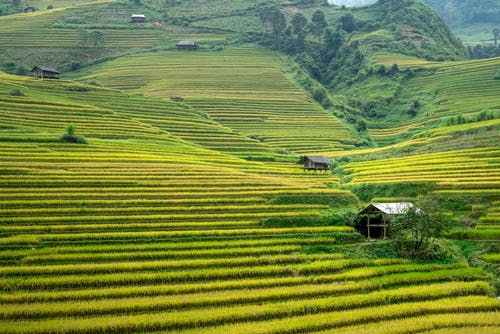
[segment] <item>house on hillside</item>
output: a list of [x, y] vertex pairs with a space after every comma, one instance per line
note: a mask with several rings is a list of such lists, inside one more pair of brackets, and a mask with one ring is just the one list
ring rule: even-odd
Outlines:
[[303, 159], [303, 168], [305, 172], [305, 170], [324, 171], [328, 171], [330, 168], [330, 164], [331, 166], [330, 160], [326, 158], [318, 156], [305, 156]]
[[24, 13], [31, 13], [36, 11], [35, 7], [29, 6], [27, 6], [24, 10], [23, 9]]
[[199, 47], [194, 41], [183, 40], [185, 41], [180, 41], [176, 44], [178, 52], [179, 51], [197, 51]]
[[146, 16], [143, 14], [132, 14], [131, 17], [132, 22], [135, 23], [142, 23], [146, 22]]
[[372, 203], [358, 213], [359, 218], [358, 231], [366, 236], [370, 239], [386, 239], [387, 235], [387, 231], [391, 220], [395, 217], [403, 215], [415, 205], [409, 202], [394, 202], [390, 203]]
[[52, 79], [59, 79], [58, 75], [62, 74], [63, 73], [56, 70], [50, 68], [38, 66], [35, 66], [31, 71], [33, 74], [35, 78], [40, 78], [45, 79], [43, 78]]

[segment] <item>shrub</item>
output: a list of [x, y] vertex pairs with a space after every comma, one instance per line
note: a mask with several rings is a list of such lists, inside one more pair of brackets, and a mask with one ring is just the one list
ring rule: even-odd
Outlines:
[[68, 91], [83, 92], [87, 92], [89, 89], [87, 87], [81, 86], [69, 86], [64, 88], [66, 89], [64, 90]]
[[24, 96], [24, 94], [21, 90], [17, 89], [14, 89], [10, 91], [9, 94], [9, 95], [14, 96]]
[[418, 258], [428, 260], [443, 257], [449, 257], [448, 252], [443, 252], [443, 245], [439, 246], [436, 242], [436, 238], [443, 236], [449, 229], [450, 225], [449, 221], [444, 217], [439, 204], [439, 198], [436, 196], [425, 196], [418, 199], [413, 207], [408, 210], [405, 214], [392, 218], [390, 226], [390, 234], [393, 235], [399, 247], [402, 256], [407, 256], [411, 258]]
[[66, 127], [66, 131], [64, 135], [60, 138], [61, 141], [69, 143], [86, 144], [87, 144], [87, 140], [83, 137], [76, 134], [76, 127], [71, 124]]
[[25, 76], [29, 73], [28, 69], [23, 66], [18, 66], [15, 72], [16, 75]]

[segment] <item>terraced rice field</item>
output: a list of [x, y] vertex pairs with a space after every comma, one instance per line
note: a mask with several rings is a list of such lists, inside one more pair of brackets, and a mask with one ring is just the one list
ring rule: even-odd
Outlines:
[[[0, 333], [407, 333], [410, 327], [415, 333], [498, 332], [500, 304], [492, 295], [489, 274], [460, 262], [424, 264], [396, 258], [384, 259], [353, 258], [331, 250], [331, 246], [358, 243], [362, 237], [349, 226], [274, 226], [263, 224], [266, 218], [313, 220], [333, 210], [357, 209], [357, 199], [348, 191], [336, 189], [339, 179], [329, 174], [304, 173], [295, 163], [300, 153], [325, 151], [330, 153], [352, 148], [355, 140], [345, 125], [310, 100], [283, 72], [279, 57], [266, 50], [236, 48], [217, 52], [158, 52], [132, 55], [103, 63], [74, 76], [85, 82], [98, 81], [103, 87], [89, 86], [69, 81], [46, 81], [0, 74]], [[490, 147], [347, 165], [355, 183], [437, 181], [440, 192], [480, 194], [498, 197], [498, 148]], [[107, 13], [109, 1], [81, 2], [77, 5], [64, 0], [54, 2], [55, 10], [0, 18], [0, 47], [75, 46], [77, 23], [71, 21], [84, 13]], [[141, 29], [117, 29], [128, 24], [119, 18], [105, 27], [106, 47], [149, 47], [187, 37], [149, 24]], [[233, 9], [245, 10], [249, 3], [238, 0], [230, 10], [217, 1], [198, 0], [179, 3], [176, 15], [187, 15], [198, 7], [209, 13], [234, 14]], [[64, 144], [57, 140], [69, 123], [90, 142], [86, 145]], [[496, 231], [495, 218], [498, 201], [493, 204], [476, 231]], [[199, 40], [224, 39], [225, 34], [205, 34]], [[485, 260], [498, 264], [498, 254], [484, 254]], [[381, 140], [398, 132], [380, 129]], [[172, 94], [186, 98], [182, 103], [169, 101]], [[19, 88], [23, 96], [9, 94]], [[414, 130], [410, 124], [401, 132]], [[125, 15], [128, 9], [115, 9]]]
[[331, 150], [340, 150], [353, 147], [354, 141], [350, 132], [339, 120], [308, 99], [302, 90], [283, 73], [279, 58], [269, 51], [256, 49], [236, 48], [220, 52], [202, 52], [194, 53], [162, 52], [142, 54], [124, 57], [95, 67], [90, 74], [84, 75], [80, 79], [90, 81], [94, 80], [108, 87], [129, 91], [140, 92], [150, 96], [168, 99], [172, 96], [180, 96], [185, 98], [185, 103], [196, 110], [207, 114], [215, 121], [243, 135], [259, 139], [266, 146], [277, 149], [285, 149], [298, 153]]
[[[109, 6], [116, 0], [79, 1], [78, 2], [60, 1], [56, 3], [48, 1], [39, 1], [38, 8], [45, 9], [49, 3], [54, 5], [54, 9], [37, 11], [33, 13], [25, 13], [0, 17], [0, 47], [11, 48], [29, 48], [40, 47], [47, 48], [80, 47], [79, 28], [89, 29], [89, 25], [94, 29], [99, 29], [104, 37], [104, 43], [99, 47], [114, 48], [150, 48], [154, 46], [169, 46], [175, 49], [175, 41], [190, 38], [191, 34], [179, 29], [163, 28], [151, 22], [140, 26], [130, 23], [130, 16], [135, 10], [125, 4]], [[199, 42], [216, 40], [221, 41], [227, 38], [227, 34], [200, 33], [196, 35]]]
[[[187, 134], [198, 131], [201, 138], [208, 133], [246, 138], [185, 105], [88, 86], [86, 91], [74, 91], [82, 85], [64, 81], [44, 81], [1, 74], [0, 105], [5, 112], [0, 119], [0, 333], [117, 333], [130, 332], [223, 333], [296, 333], [369, 330], [388, 327], [396, 333], [406, 331], [396, 323], [418, 321], [420, 330], [468, 328], [478, 330], [498, 326], [499, 302], [490, 296], [488, 277], [482, 270], [470, 268], [464, 263], [440, 264], [418, 264], [402, 259], [377, 260], [347, 257], [339, 253], [320, 254], [314, 250], [335, 245], [359, 242], [360, 237], [351, 227], [339, 226], [271, 228], [260, 224], [263, 217], [315, 217], [332, 208], [320, 199], [325, 198], [341, 207], [355, 205], [355, 198], [347, 191], [331, 189], [326, 185], [339, 181], [333, 176], [305, 174], [290, 162], [252, 162], [214, 149], [201, 139], [197, 142]], [[56, 141], [67, 123], [77, 124], [78, 132], [88, 137], [89, 145], [62, 144]], [[270, 154], [264, 143], [247, 139], [245, 148], [262, 148], [264, 154]], [[20, 89], [25, 96], [14, 97], [8, 94], [14, 88]]]
[[[486, 110], [498, 115], [500, 111], [498, 103], [498, 91], [500, 91], [500, 80], [493, 80], [500, 65], [500, 58], [455, 62], [428, 62], [415, 58], [391, 55], [376, 55], [375, 62], [391, 66], [394, 62], [401, 67], [418, 68], [422, 67], [433, 71], [425, 75], [420, 75], [406, 82], [404, 89], [413, 92], [424, 92], [430, 96], [435, 96], [435, 104], [430, 112], [419, 115], [411, 120], [401, 121], [392, 120], [388, 122], [374, 121], [368, 123], [369, 132], [375, 141], [381, 145], [387, 145], [393, 143], [396, 137], [409, 132], [419, 136], [436, 136], [483, 127], [499, 127], [499, 119], [488, 121], [454, 126], [442, 126], [442, 120], [460, 114], [467, 116], [472, 116]], [[430, 130], [427, 126], [434, 123]]]
[[436, 184], [440, 193], [447, 194], [460, 193], [473, 195], [475, 193], [493, 197], [498, 196], [499, 178], [499, 155], [500, 151], [495, 147], [481, 149], [457, 150], [397, 158], [348, 163], [345, 167], [352, 177], [352, 183], [432, 182]]

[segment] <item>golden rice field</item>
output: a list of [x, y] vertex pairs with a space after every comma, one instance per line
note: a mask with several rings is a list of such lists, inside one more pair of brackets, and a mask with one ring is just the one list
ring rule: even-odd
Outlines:
[[[305, 173], [297, 163], [301, 153], [344, 155], [357, 141], [347, 126], [311, 100], [284, 72], [279, 55], [263, 49], [239, 47], [216, 52], [185, 53], [162, 51], [134, 54], [104, 62], [65, 77], [79, 80], [46, 81], [0, 73], [0, 333], [267, 333], [409, 333], [496, 333], [500, 327], [500, 302], [494, 296], [490, 274], [465, 262], [422, 263], [400, 258], [377, 259], [343, 254], [332, 246], [356, 246], [363, 239], [351, 226], [279, 225], [265, 224], [270, 219], [314, 221], [329, 213], [347, 209], [358, 210], [359, 202], [350, 191], [339, 189], [340, 179], [330, 173]], [[74, 47], [83, 14], [95, 15], [95, 24], [103, 29], [106, 48], [169, 48], [177, 39], [189, 39], [188, 28], [173, 32], [150, 23], [140, 28], [128, 29], [129, 4], [112, 1], [54, 1], [54, 10], [45, 10], [49, 1], [32, 1], [44, 10], [35, 13], [0, 17], [0, 47]], [[467, 231], [469, 238], [498, 240], [499, 147], [485, 147], [347, 164], [353, 184], [428, 181], [437, 183], [440, 194], [481, 194], [492, 201], [475, 230]], [[437, 68], [435, 82], [447, 82], [438, 116], [453, 114], [452, 108], [465, 108], [459, 112], [475, 114], [480, 108], [466, 101], [467, 94], [482, 98], [483, 108], [496, 108], [496, 86], [483, 83], [499, 60], [489, 62]], [[195, 9], [232, 16], [234, 10], [246, 10], [248, 2], [236, 0], [230, 9], [221, 1], [193, 0], [180, 3], [175, 14], [189, 16]], [[483, 124], [467, 124], [456, 127], [429, 129], [410, 142], [424, 145], [436, 138], [478, 127], [495, 127], [496, 121]], [[380, 142], [404, 132], [418, 130], [425, 121], [369, 128], [373, 137]], [[70, 123], [88, 140], [88, 144], [67, 144], [58, 140]], [[200, 41], [225, 40], [226, 34], [205, 33], [196, 35]], [[477, 91], [465, 87], [462, 72], [475, 80]], [[498, 253], [481, 256], [487, 263], [498, 264]], [[424, 79], [415, 81], [414, 89], [430, 89]], [[111, 12], [118, 13], [113, 22], [99, 20]], [[173, 95], [184, 97], [183, 103], [169, 100]], [[23, 95], [10, 94], [17, 88]]]
[[498, 196], [499, 178], [500, 152], [497, 147], [456, 150], [395, 158], [349, 163], [344, 167], [352, 178], [350, 182], [354, 184], [359, 183], [430, 182], [435, 183], [440, 193], [447, 194], [478, 191], [484, 194], [488, 194], [493, 198]]
[[[432, 330], [469, 328], [480, 330], [498, 326], [499, 302], [491, 297], [487, 274], [464, 263], [440, 264], [418, 264], [402, 259], [373, 260], [364, 258], [351, 258], [339, 253], [320, 254], [306, 250], [358, 242], [360, 237], [351, 227], [335, 226], [273, 228], [260, 225], [261, 218], [319, 216], [331, 207], [320, 198], [328, 198], [339, 206], [356, 205], [353, 195], [347, 191], [331, 189], [326, 184], [339, 182], [334, 176], [305, 174], [291, 162], [251, 162], [188, 136], [197, 130], [202, 138], [232, 136], [240, 138], [243, 146], [234, 148], [240, 153], [275, 154], [265, 144], [248, 139], [185, 105], [88, 86], [88, 91], [74, 91], [80, 85], [66, 81], [50, 82], [1, 74], [0, 105], [5, 112], [0, 119], [0, 263], [0, 333], [121, 333], [125, 332], [202, 333], [294, 333], [347, 331], [356, 332], [389, 328], [395, 333], [404, 333], [404, 323], [418, 322], [420, 330]], [[55, 141], [67, 123], [76, 124], [78, 131], [90, 141], [88, 145], [63, 144]], [[25, 96], [14, 97], [8, 94], [13, 87], [19, 88]], [[293, 201], [296, 196], [312, 200]]]
[[[493, 80], [500, 65], [500, 58], [495, 58], [467, 61], [443, 62], [430, 62], [415, 58], [404, 56], [385, 54], [380, 54], [374, 56], [374, 62], [388, 66], [395, 64], [402, 68], [425, 68], [433, 71], [427, 74], [419, 75], [405, 83], [404, 89], [413, 92], [418, 92], [430, 96], [434, 96], [432, 110], [426, 113], [418, 115], [412, 119], [404, 121], [392, 120], [388, 122], [378, 121], [372, 121], [368, 123], [369, 132], [375, 141], [381, 145], [392, 144], [397, 137], [409, 132], [416, 136], [432, 136], [443, 135], [473, 129], [489, 127], [498, 127], [499, 123], [498, 119], [485, 122], [472, 123], [455, 126], [445, 126], [439, 123], [447, 118], [457, 115], [472, 116], [486, 110], [498, 114], [500, 110], [498, 103], [498, 92], [500, 88], [500, 80]], [[428, 126], [434, 122], [435, 124], [429, 130]]]
[[287, 150], [298, 153], [352, 148], [355, 141], [347, 127], [339, 120], [308, 99], [304, 92], [284, 74], [279, 58], [270, 51], [245, 48], [234, 48], [223, 52], [199, 52], [195, 53], [161, 52], [139, 54], [123, 57], [94, 67], [82, 75], [79, 79], [90, 81], [96, 81], [107, 87], [141, 93], [150, 96], [168, 99], [172, 96], [180, 96], [185, 98], [185, 104], [200, 112], [205, 113], [218, 123], [236, 132], [259, 140], [268, 147]]

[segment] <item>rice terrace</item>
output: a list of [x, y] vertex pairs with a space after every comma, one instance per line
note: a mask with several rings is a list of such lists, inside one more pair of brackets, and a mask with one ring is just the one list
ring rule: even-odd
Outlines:
[[0, 4], [0, 334], [161, 333], [320, 334], [333, 333], [500, 333], [500, 7], [497, 1], [447, 1], [445, 6], [433, 0], [252, 0], [35, 0], [31, 1], [3, 0]]

